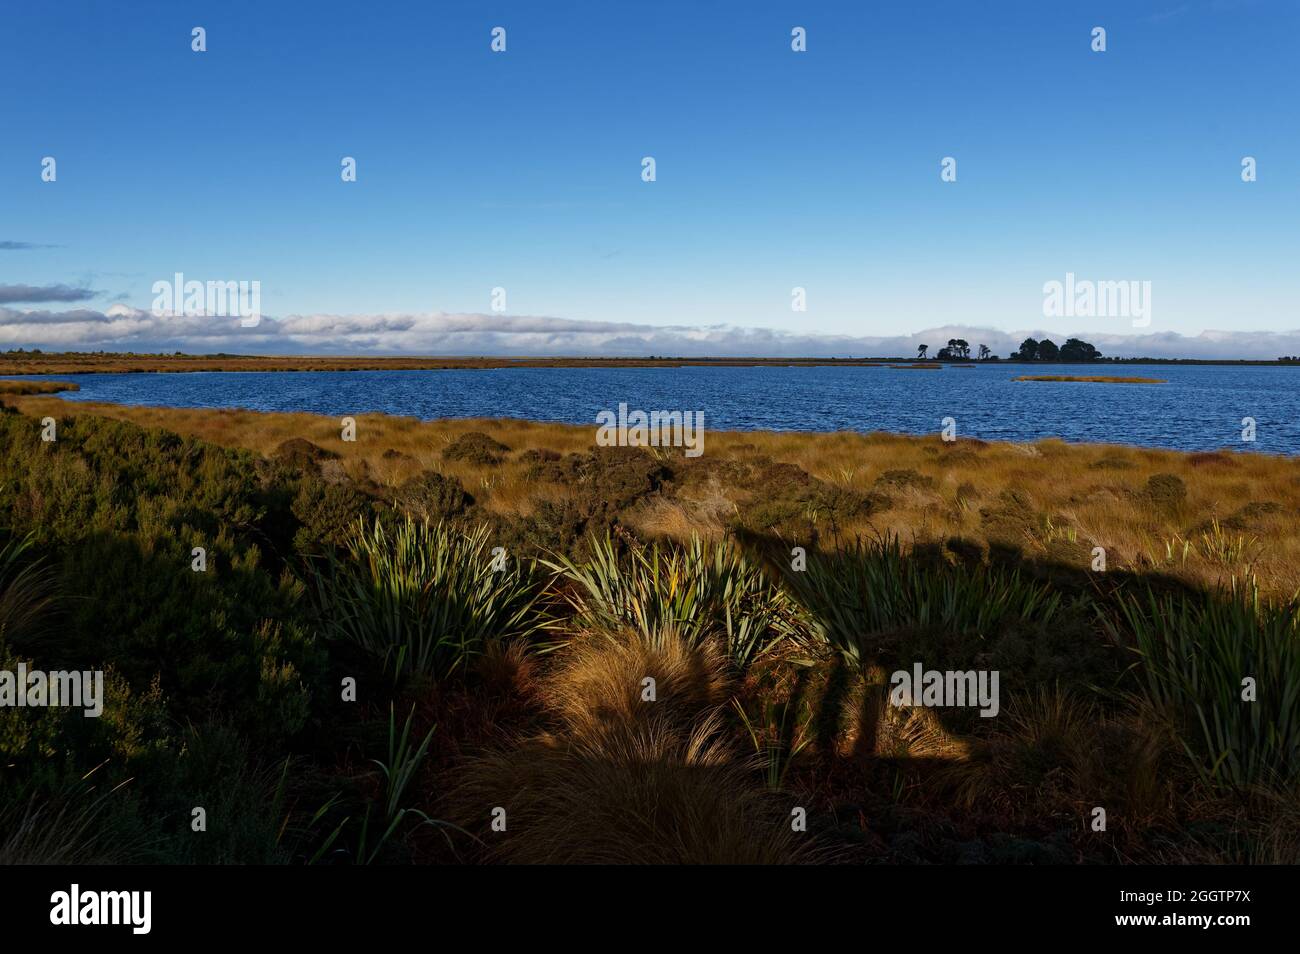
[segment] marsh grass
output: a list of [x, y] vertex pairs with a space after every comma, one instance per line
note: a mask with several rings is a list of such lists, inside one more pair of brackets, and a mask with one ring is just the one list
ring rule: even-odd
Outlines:
[[131, 839], [113, 836], [121, 834], [105, 830], [105, 817], [110, 801], [125, 782], [101, 794], [94, 794], [94, 777], [103, 767], [102, 763], [57, 797], [42, 801], [34, 794], [19, 805], [10, 805], [0, 811], [0, 865], [76, 865], [99, 864], [131, 860], [133, 850], [138, 847]]
[[896, 536], [860, 541], [836, 553], [810, 555], [806, 572], [790, 572], [786, 578], [793, 593], [808, 612], [811, 633], [859, 668], [875, 662], [880, 635], [903, 630], [937, 629], [989, 635], [1007, 621], [1030, 621], [1048, 627], [1062, 611], [1062, 598], [1043, 583], [1026, 579], [1017, 571], [985, 565], [935, 563], [913, 558]]
[[[1086, 567], [1092, 546], [1106, 549], [1108, 570], [1173, 570], [1190, 584], [1209, 588], [1224, 583], [1226, 566], [1210, 547], [1194, 546], [1175, 567], [1164, 553], [1164, 540], [1197, 538], [1198, 525], [1217, 518], [1223, 531], [1260, 540], [1250, 548], [1250, 569], [1266, 594], [1283, 597], [1300, 590], [1300, 462], [1293, 458], [1229, 451], [1201, 453], [1043, 441], [1033, 444], [987, 443], [885, 434], [766, 432], [711, 432], [705, 460], [720, 463], [705, 482], [679, 481], [628, 509], [622, 520], [640, 535], [687, 541], [696, 533], [716, 538], [770, 510], [774, 488], [757, 483], [764, 461], [789, 464], [828, 484], [865, 494], [885, 472], [910, 470], [933, 482], [933, 490], [908, 489], [867, 513], [838, 515], [833, 528], [815, 507], [806, 522], [838, 540], [889, 533], [921, 544], [959, 537], [981, 546], [1009, 540], [1031, 557], [1045, 555], [1052, 543], [1033, 534], [1050, 517], [1060, 534], [1074, 533], [1087, 547], [1070, 558]], [[342, 442], [336, 420], [310, 415], [73, 404], [54, 398], [35, 396], [10, 399], [32, 417], [103, 414], [270, 456], [285, 441], [300, 437], [336, 455], [353, 479], [374, 478], [393, 488], [431, 469], [462, 482], [485, 512], [510, 519], [528, 519], [542, 507], [568, 506], [581, 489], [570, 481], [532, 474], [528, 454], [583, 454], [593, 449], [594, 429], [514, 420], [448, 420], [427, 422], [383, 415], [358, 416], [358, 442]], [[482, 433], [513, 450], [499, 466], [442, 460], [442, 450], [471, 431]], [[1022, 495], [1033, 507], [1013, 529], [983, 519], [980, 512], [1009, 490]], [[1147, 493], [1151, 477], [1177, 476], [1186, 488], [1186, 498], [1176, 507], [1153, 507]]]
[[[981, 510], [1008, 490], [1022, 494], [1035, 509], [1011, 536], [1028, 556], [1043, 556], [1049, 544], [1025, 536], [1049, 516], [1061, 532], [1073, 527], [1081, 541], [1106, 549], [1108, 568], [1145, 572], [1163, 563], [1163, 540], [1198, 535], [1197, 525], [1217, 517], [1225, 530], [1259, 538], [1262, 544], [1250, 567], [1264, 592], [1283, 597], [1300, 590], [1300, 462], [1293, 458], [1232, 451], [1201, 453], [1043, 441], [1031, 444], [959, 441], [948, 445], [936, 438], [885, 434], [710, 431], [704, 461], [723, 462], [704, 483], [678, 481], [624, 513], [624, 522], [643, 536], [688, 540], [694, 532], [720, 538], [749, 514], [762, 514], [774, 489], [757, 482], [765, 461], [789, 464], [830, 485], [869, 494], [876, 477], [891, 470], [910, 470], [935, 482], [931, 490], [912, 488], [866, 513], [836, 515], [833, 537], [846, 542], [857, 536], [892, 534], [924, 544], [959, 537], [985, 545], [999, 538], [998, 530], [981, 519]], [[511, 420], [420, 420], [382, 415], [358, 415], [358, 442], [343, 442], [335, 419], [311, 415], [78, 404], [40, 395], [8, 399], [31, 417], [103, 415], [190, 435], [270, 457], [284, 441], [299, 437], [337, 455], [352, 480], [375, 480], [392, 489], [430, 469], [459, 480], [486, 513], [524, 520], [546, 505], [576, 499], [579, 486], [532, 473], [528, 453], [587, 454], [594, 446], [594, 428]], [[512, 449], [498, 466], [442, 459], [442, 449], [470, 432], [482, 433]], [[1176, 570], [1189, 584], [1211, 587], [1224, 582], [1224, 565], [1198, 546]], [[1186, 486], [1186, 498], [1177, 508], [1152, 507], [1146, 494], [1148, 479], [1163, 474], [1177, 476]], [[825, 513], [813, 512], [824, 535], [831, 533]]]
[[[1148, 590], [1121, 597], [1116, 612], [1105, 620], [1115, 640], [1133, 648], [1140, 658], [1138, 678], [1148, 704], [1180, 726], [1184, 749], [1207, 784], [1241, 790], [1253, 785], [1295, 781], [1300, 770], [1300, 602], [1274, 603], [1263, 599], [1252, 582], [1235, 582], [1230, 589], [1198, 598], [1181, 598]], [[1254, 699], [1246, 699], [1245, 679], [1254, 681]]]

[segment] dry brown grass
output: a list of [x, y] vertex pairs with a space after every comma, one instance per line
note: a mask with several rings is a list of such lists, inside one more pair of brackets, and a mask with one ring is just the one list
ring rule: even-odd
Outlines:
[[1178, 741], [1171, 728], [1143, 706], [1109, 714], [1086, 696], [1046, 689], [1012, 698], [1003, 719], [997, 720], [993, 732], [936, 772], [929, 782], [935, 790], [965, 809], [977, 808], [1031, 824], [1054, 816], [1081, 832], [1097, 806], [1106, 808], [1109, 830], [1130, 834], [1163, 823], [1173, 823], [1195, 783], [1177, 757]]
[[[693, 532], [720, 536], [746, 504], [774, 492], [756, 481], [757, 462], [793, 464], [827, 484], [866, 494], [885, 473], [914, 472], [915, 480], [886, 489], [890, 507], [837, 526], [840, 538], [894, 532], [907, 541], [942, 543], [955, 537], [979, 547], [995, 542], [1015, 544], [1029, 557], [1087, 569], [1093, 547], [1105, 548], [1107, 569], [1162, 573], [1200, 586], [1253, 572], [1266, 592], [1289, 597], [1300, 589], [1300, 459], [1231, 450], [1191, 453], [1117, 445], [1081, 445], [1052, 440], [1021, 444], [870, 433], [708, 432], [701, 462], [739, 466], [736, 477], [725, 466], [638, 503], [623, 519], [645, 536], [687, 539]], [[290, 438], [303, 438], [337, 454], [347, 473], [391, 489], [426, 469], [453, 475], [490, 511], [527, 516], [543, 501], [563, 501], [575, 492], [570, 484], [531, 479], [522, 455], [530, 450], [580, 454], [593, 448], [595, 428], [514, 420], [419, 420], [378, 414], [357, 416], [357, 442], [343, 442], [339, 420], [312, 415], [138, 407], [70, 402], [45, 396], [10, 397], [17, 408], [35, 417], [95, 414], [167, 429], [268, 456]], [[480, 431], [512, 449], [499, 465], [443, 460], [442, 451], [463, 434]], [[1153, 497], [1151, 479], [1166, 483], [1169, 474], [1186, 485], [1183, 499]], [[676, 467], [681, 458], [664, 455]]]
[[[447, 808], [452, 820], [481, 839], [487, 859], [512, 863], [699, 864], [793, 863], [809, 855], [808, 835], [792, 831], [787, 807], [763, 789], [753, 763], [739, 756], [724, 729], [723, 712], [730, 686], [719, 657], [670, 640], [654, 649], [627, 634], [586, 635], [568, 649], [564, 662], [543, 685], [543, 694], [558, 728], [459, 765]], [[506, 831], [492, 831], [488, 821], [497, 806], [506, 809]], [[656, 701], [642, 701], [644, 677], [656, 678]]]
[[841, 720], [844, 730], [838, 740], [840, 753], [857, 758], [912, 759], [961, 759], [968, 755], [969, 743], [944, 729], [934, 708], [891, 705], [887, 672], [876, 669], [865, 677], [856, 677], [843, 702]]
[[[662, 646], [651, 649], [631, 632], [609, 636], [599, 635], [583, 637], [567, 647], [562, 663], [547, 683], [550, 708], [571, 734], [595, 741], [611, 731], [620, 732], [641, 722], [662, 721], [683, 728], [726, 705], [733, 688], [722, 657], [710, 642], [694, 650], [682, 640], [667, 633]], [[643, 679], [655, 679], [656, 703], [643, 702]]]

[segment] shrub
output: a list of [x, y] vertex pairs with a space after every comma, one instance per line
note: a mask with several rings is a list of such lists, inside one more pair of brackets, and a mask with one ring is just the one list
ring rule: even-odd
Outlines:
[[499, 465], [510, 448], [481, 432], [467, 432], [450, 443], [444, 450], [442, 455], [444, 460], [464, 462], [482, 466], [494, 466]]
[[817, 522], [825, 518], [835, 532], [843, 522], [857, 518], [865, 518], [888, 509], [893, 503], [886, 495], [876, 492], [867, 494], [823, 482], [793, 464], [779, 463], [769, 465], [750, 481], [756, 492], [751, 500], [741, 509], [739, 515], [742, 525], [757, 530], [787, 530], [807, 539], [816, 539]]
[[433, 523], [463, 514], [474, 502], [472, 497], [466, 492], [458, 479], [433, 471], [425, 471], [403, 483], [397, 493], [396, 507], [419, 521]]
[[1029, 495], [1019, 489], [1003, 490], [989, 505], [980, 509], [981, 524], [989, 540], [1007, 544], [1019, 544], [1023, 542], [1027, 534], [1035, 531], [1039, 522], [1039, 516]]
[[928, 490], [933, 488], [935, 483], [933, 479], [920, 473], [913, 469], [894, 469], [883, 472], [875, 482], [876, 487], [885, 491], [898, 491], [912, 489]]
[[588, 504], [588, 510], [597, 515], [609, 515], [624, 509], [647, 495], [659, 490], [671, 476], [669, 468], [653, 455], [640, 448], [597, 447], [579, 460], [577, 473], [580, 495]]
[[164, 518], [166, 534], [182, 535], [191, 530], [210, 538], [225, 528], [247, 530], [261, 521], [265, 513], [258, 459], [248, 452], [227, 449], [168, 432], [85, 415], [60, 421], [57, 442], [41, 443], [37, 421], [12, 413], [0, 414], [0, 511], [8, 513], [11, 527], [20, 532], [33, 531], [37, 542], [67, 544], [100, 531], [120, 533], [141, 529], [142, 503], [150, 519]]
[[1187, 489], [1183, 480], [1174, 474], [1162, 473], [1151, 476], [1146, 483], [1146, 496], [1154, 504], [1161, 507], [1174, 508], [1179, 506], [1185, 501], [1187, 494]]
[[370, 500], [348, 483], [327, 483], [318, 479], [308, 478], [303, 481], [292, 503], [292, 515], [302, 524], [295, 533], [293, 541], [294, 549], [302, 553], [315, 553], [325, 548], [343, 545], [351, 527], [357, 519], [370, 510]]
[[300, 469], [317, 469], [322, 461], [338, 459], [339, 455], [302, 438], [292, 438], [281, 443], [272, 454], [272, 458]]
[[1137, 465], [1132, 461], [1124, 457], [1115, 455], [1106, 455], [1089, 465], [1091, 469], [1104, 470], [1128, 470], [1135, 469]]
[[525, 465], [524, 478], [531, 482], [563, 482], [575, 477], [577, 473], [576, 461], [580, 460], [579, 455], [571, 454], [565, 457], [554, 451], [529, 449], [519, 456], [519, 462]]
[[[304, 697], [322, 662], [319, 649], [302, 628], [297, 587], [287, 582], [280, 586], [261, 566], [257, 549], [233, 553], [225, 541], [210, 541], [207, 573], [191, 571], [189, 541], [157, 540], [147, 550], [132, 536], [99, 535], [68, 552], [63, 569], [64, 611], [68, 622], [55, 637], [41, 640], [44, 659], [77, 668], [109, 660], [137, 692], [159, 679], [175, 718], [195, 720], [217, 710], [243, 731], [267, 736], [298, 728], [271, 715], [303, 710]], [[266, 624], [267, 619], [282, 621], [280, 626]]]
[[520, 533], [534, 545], [550, 552], [563, 554], [578, 559], [585, 559], [589, 554], [587, 535], [589, 524], [592, 520], [592, 513], [576, 500], [564, 499], [560, 501], [544, 500], [538, 502], [532, 515], [523, 523]]
[[544, 479], [567, 484], [574, 492], [560, 501], [541, 500], [524, 524], [523, 531], [538, 547], [580, 559], [588, 557], [590, 538], [607, 533], [617, 526], [624, 511], [648, 495], [658, 491], [673, 474], [664, 463], [639, 448], [602, 448], [583, 455], [570, 454], [561, 460], [543, 460], [532, 465], [530, 471], [545, 471]]
[[1223, 528], [1236, 531], [1245, 530], [1266, 522], [1269, 518], [1284, 513], [1285, 509], [1281, 504], [1271, 501], [1253, 501], [1237, 509], [1232, 515], [1223, 521]]

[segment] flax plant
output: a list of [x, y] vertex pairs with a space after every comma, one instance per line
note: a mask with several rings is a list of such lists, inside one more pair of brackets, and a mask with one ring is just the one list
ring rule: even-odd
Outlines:
[[694, 536], [686, 547], [667, 545], [635, 546], [622, 556], [609, 535], [592, 543], [589, 559], [579, 564], [561, 555], [547, 564], [572, 585], [566, 593], [580, 627], [612, 631], [628, 625], [649, 644], [657, 645], [671, 632], [692, 645], [717, 638], [733, 664], [741, 671], [795, 628], [797, 611], [782, 588], [769, 580], [760, 566], [729, 542], [713, 543]]
[[492, 642], [528, 639], [546, 627], [549, 620], [538, 603], [546, 582], [533, 565], [493, 551], [487, 526], [466, 531], [444, 524], [430, 525], [408, 519], [390, 533], [381, 522], [359, 522], [347, 540], [343, 557], [332, 555], [315, 577], [327, 631], [334, 638], [352, 642], [378, 657], [398, 675], [415, 673], [442, 679], [464, 668], [469, 661]]

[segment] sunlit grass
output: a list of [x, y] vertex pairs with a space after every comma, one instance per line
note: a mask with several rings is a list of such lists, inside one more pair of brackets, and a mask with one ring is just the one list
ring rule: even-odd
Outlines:
[[[825, 482], [866, 493], [882, 472], [907, 469], [933, 481], [932, 488], [893, 493], [889, 509], [839, 526], [841, 538], [892, 532], [908, 542], [941, 542], [951, 536], [986, 542], [996, 535], [988, 511], [1004, 491], [1016, 490], [1032, 501], [1035, 514], [1015, 535], [1017, 544], [1040, 556], [1059, 538], [1105, 549], [1108, 569], [1147, 570], [1160, 565], [1196, 585], [1218, 585], [1228, 565], [1237, 570], [1247, 561], [1263, 592], [1286, 596], [1300, 588], [1300, 461], [1288, 457], [1236, 451], [1202, 453], [1045, 440], [1033, 443], [942, 441], [938, 437], [844, 432], [709, 431], [702, 460], [768, 460], [793, 464]], [[391, 488], [430, 468], [458, 478], [485, 509], [499, 514], [528, 516], [540, 503], [565, 499], [574, 493], [570, 485], [530, 479], [522, 455], [531, 450], [565, 454], [591, 451], [596, 427], [588, 427], [507, 419], [444, 419], [431, 421], [377, 414], [357, 416], [357, 441], [342, 441], [340, 420], [315, 415], [137, 407], [69, 402], [47, 396], [10, 398], [19, 409], [35, 417], [97, 414], [170, 430], [270, 456], [289, 438], [302, 438], [339, 455], [348, 474]], [[735, 518], [737, 508], [766, 490], [722, 477], [648, 500], [627, 518], [639, 533], [686, 541], [693, 533], [720, 537]], [[442, 459], [442, 449], [472, 430], [485, 433], [512, 449], [497, 467]], [[1176, 508], [1155, 508], [1144, 494], [1149, 477], [1171, 473], [1185, 483], [1188, 497]], [[1194, 542], [1185, 557], [1166, 556], [1163, 543], [1176, 537]], [[1216, 518], [1228, 538], [1221, 547], [1199, 538]], [[1248, 544], [1233, 550], [1238, 535]], [[1053, 529], [1039, 536], [1049, 519]]]

